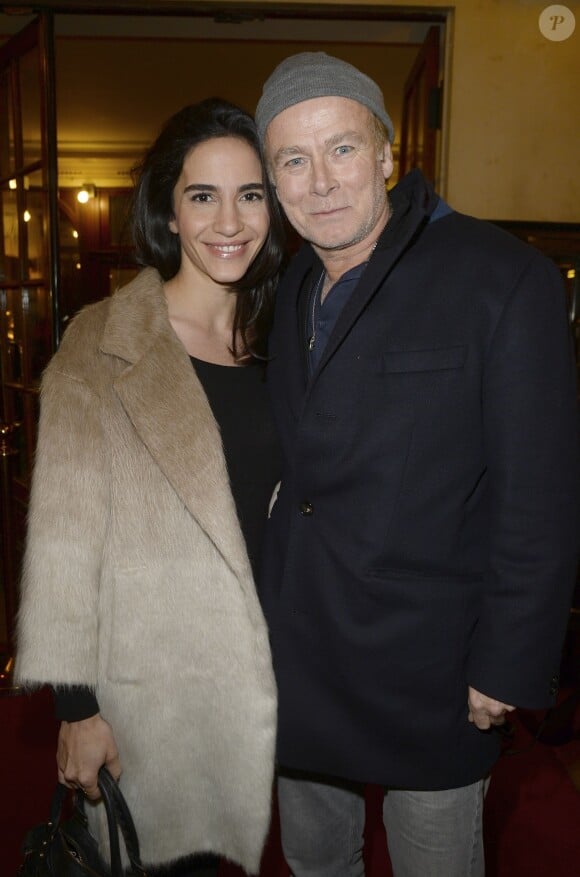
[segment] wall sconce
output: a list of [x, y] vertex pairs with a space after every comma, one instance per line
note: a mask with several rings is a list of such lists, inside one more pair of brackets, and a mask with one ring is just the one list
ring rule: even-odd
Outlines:
[[[19, 186], [18, 180], [15, 177], [9, 180], [8, 186], [9, 184], [9, 189], [13, 191], [17, 189]], [[22, 188], [27, 191], [29, 188], [29, 177], [25, 175], [21, 178], [22, 184]]]
[[84, 204], [95, 197], [95, 188], [94, 184], [83, 184], [77, 195], [77, 199], [79, 203]]

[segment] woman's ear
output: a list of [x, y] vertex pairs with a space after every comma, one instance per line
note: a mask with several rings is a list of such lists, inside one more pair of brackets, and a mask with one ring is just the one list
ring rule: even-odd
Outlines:
[[168, 225], [170, 230], [173, 234], [179, 234], [178, 230], [177, 225], [175, 218], [173, 218], [169, 221]]

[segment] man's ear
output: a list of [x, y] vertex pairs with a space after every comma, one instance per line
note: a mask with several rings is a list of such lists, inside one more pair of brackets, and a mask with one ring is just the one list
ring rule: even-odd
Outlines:
[[391, 144], [386, 140], [381, 150], [379, 157], [385, 180], [389, 179], [393, 172], [394, 165]]

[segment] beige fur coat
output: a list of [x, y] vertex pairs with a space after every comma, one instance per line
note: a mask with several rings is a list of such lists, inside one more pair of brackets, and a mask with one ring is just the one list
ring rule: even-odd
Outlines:
[[276, 696], [267, 634], [230, 489], [218, 428], [185, 350], [171, 329], [159, 276], [149, 268], [111, 298], [85, 309], [71, 324], [43, 379], [38, 449], [33, 484], [18, 633], [17, 678], [24, 685], [72, 683], [90, 686], [96, 693], [103, 717], [112, 725], [123, 766], [122, 787], [137, 822], [144, 863], [162, 863], [192, 852], [214, 851], [256, 872], [269, 823], [276, 723]]

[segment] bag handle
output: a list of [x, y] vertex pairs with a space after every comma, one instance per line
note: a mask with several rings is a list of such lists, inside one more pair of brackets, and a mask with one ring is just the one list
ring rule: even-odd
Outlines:
[[106, 811], [109, 834], [111, 862], [111, 877], [124, 877], [124, 869], [122, 865], [119, 840], [119, 828], [121, 829], [126, 849], [131, 865], [132, 874], [136, 877], [148, 877], [141, 862], [138, 837], [131, 813], [118, 784], [113, 778], [106, 767], [102, 766], [99, 771], [98, 778], [98, 785]]
[[65, 785], [58, 783], [52, 798], [49, 821], [49, 826], [56, 830], [61, 818], [61, 814], [64, 803], [69, 793], [69, 789]]

